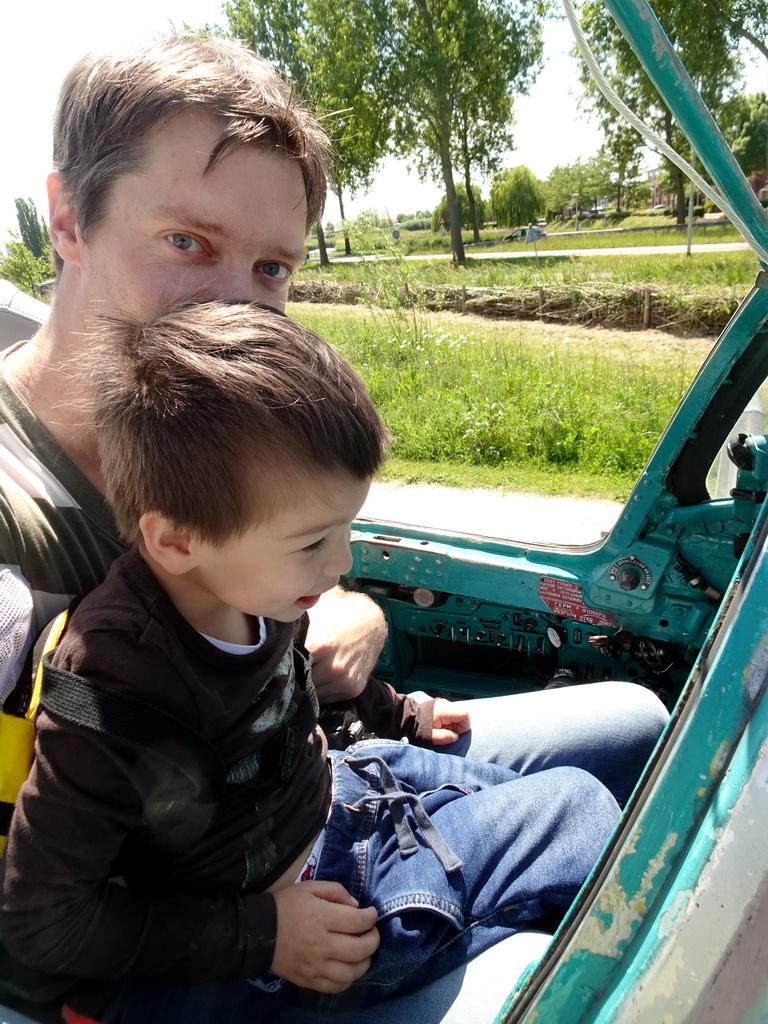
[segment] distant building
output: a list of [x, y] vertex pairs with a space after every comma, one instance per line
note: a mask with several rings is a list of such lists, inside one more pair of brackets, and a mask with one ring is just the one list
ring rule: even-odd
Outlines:
[[648, 172], [647, 176], [650, 192], [649, 205], [651, 209], [655, 207], [665, 207], [675, 210], [677, 205], [677, 198], [676, 193], [668, 191], [661, 183], [666, 179], [668, 182], [668, 172], [662, 167], [658, 167]]

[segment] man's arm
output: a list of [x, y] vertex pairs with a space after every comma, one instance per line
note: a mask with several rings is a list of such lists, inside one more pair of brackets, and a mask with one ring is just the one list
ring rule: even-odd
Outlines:
[[383, 613], [376, 603], [363, 594], [347, 592], [338, 587], [323, 596], [311, 613], [309, 629], [305, 643], [313, 658], [312, 676], [320, 703], [354, 699], [361, 693], [375, 665], [387, 636], [387, 628]]

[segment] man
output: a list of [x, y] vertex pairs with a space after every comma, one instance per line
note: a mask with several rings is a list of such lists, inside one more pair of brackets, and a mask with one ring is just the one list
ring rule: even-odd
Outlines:
[[[291, 274], [303, 263], [306, 228], [321, 216], [329, 144], [323, 130], [267, 65], [233, 44], [217, 39], [182, 41], [171, 38], [121, 56], [91, 56], [78, 63], [64, 82], [55, 124], [54, 170], [49, 179], [50, 226], [59, 279], [50, 318], [32, 340], [9, 351], [4, 360], [0, 395], [0, 700], [14, 684], [31, 636], [72, 597], [96, 586], [123, 548], [101, 491], [102, 479], [89, 409], [89, 340], [96, 318], [113, 310], [149, 316], [182, 299], [230, 298], [255, 300], [284, 310]], [[606, 683], [472, 703], [472, 728], [450, 750], [476, 759], [497, 761], [522, 771], [570, 764], [591, 771], [624, 802], [666, 721], [666, 711], [651, 693], [633, 685]], [[386, 637], [381, 612], [362, 595], [335, 593], [324, 598], [313, 612], [308, 644], [314, 655], [314, 676], [321, 701], [359, 693]], [[433, 992], [424, 1002], [426, 1012], [440, 1003]], [[345, 602], [343, 615], [333, 606]]]
[[[250, 298], [284, 310], [291, 273], [303, 262], [307, 225], [321, 215], [328, 139], [309, 113], [291, 102], [290, 93], [268, 67], [250, 58], [255, 80], [246, 88], [231, 82], [217, 91], [203, 74], [194, 82], [193, 54], [163, 42], [153, 50], [123, 61], [110, 99], [105, 95], [112, 61], [101, 60], [98, 73], [90, 76], [92, 61], [82, 62], [70, 75], [57, 113], [56, 170], [48, 180], [51, 228], [59, 281], [51, 317], [31, 342], [9, 353], [4, 379], [72, 462], [63, 476], [68, 495], [55, 499], [78, 554], [55, 568], [49, 566], [46, 526], [53, 526], [50, 516], [40, 514], [40, 490], [34, 491], [29, 503], [15, 471], [45, 444], [45, 436], [30, 437], [9, 471], [12, 477], [2, 548], [4, 606], [15, 610], [4, 631], [0, 698], [13, 685], [30, 630], [34, 632], [75, 594], [93, 588], [119, 550], [109, 538], [113, 531], [100, 497], [101, 475], [83, 393], [87, 370], [83, 363], [92, 316], [115, 309], [149, 312], [186, 297]], [[386, 635], [382, 618], [372, 601], [339, 594], [336, 599], [345, 601], [345, 620], [357, 610], [357, 622], [333, 645], [319, 637], [315, 650], [318, 679], [331, 675], [339, 686], [368, 676]], [[136, 95], [123, 99], [127, 114], [88, 122], [98, 101], [118, 106], [116, 97], [133, 78]], [[101, 537], [94, 553], [72, 520], [93, 513]], [[210, 67], [239, 50], [200, 41], [193, 52], [213, 57]], [[241, 119], [221, 142], [223, 124], [212, 112], [231, 104]], [[17, 522], [34, 529], [34, 543], [14, 536]], [[56, 475], [43, 474], [38, 484], [46, 493]], [[218, 141], [223, 149], [210, 167], [208, 161]], [[10, 568], [26, 558], [20, 572]], [[62, 522], [53, 531], [61, 539]]]

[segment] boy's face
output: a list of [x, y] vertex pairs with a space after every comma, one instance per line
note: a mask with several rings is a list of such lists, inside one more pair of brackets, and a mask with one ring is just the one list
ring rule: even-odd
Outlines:
[[341, 575], [349, 571], [352, 561], [349, 545], [351, 521], [356, 517], [368, 493], [370, 482], [356, 480], [344, 474], [316, 474], [300, 491], [294, 491], [295, 503], [286, 510], [250, 529], [242, 536], [218, 545], [194, 540], [196, 566], [187, 577], [187, 582], [198, 589], [210, 612], [212, 621], [224, 622], [232, 609], [253, 616], [259, 615], [285, 622], [296, 620], [316, 603], [322, 593], [333, 588]]
[[229, 153], [208, 173], [203, 173], [222, 126], [212, 119], [189, 110], [155, 126], [147, 135], [139, 167], [116, 178], [108, 195], [104, 214], [84, 242], [80, 233], [70, 262], [79, 267], [78, 298], [82, 309], [104, 314], [119, 310], [148, 317], [182, 300], [207, 299], [251, 300], [284, 310], [291, 274], [303, 262], [306, 227], [306, 197], [299, 163], [267, 151], [244, 146]]

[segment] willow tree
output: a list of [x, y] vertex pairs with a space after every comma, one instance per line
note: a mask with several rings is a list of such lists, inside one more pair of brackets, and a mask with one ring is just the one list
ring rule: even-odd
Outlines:
[[544, 211], [545, 200], [542, 184], [530, 170], [523, 165], [503, 171], [497, 175], [492, 185], [490, 199], [492, 211], [499, 225], [513, 227], [533, 221]]

